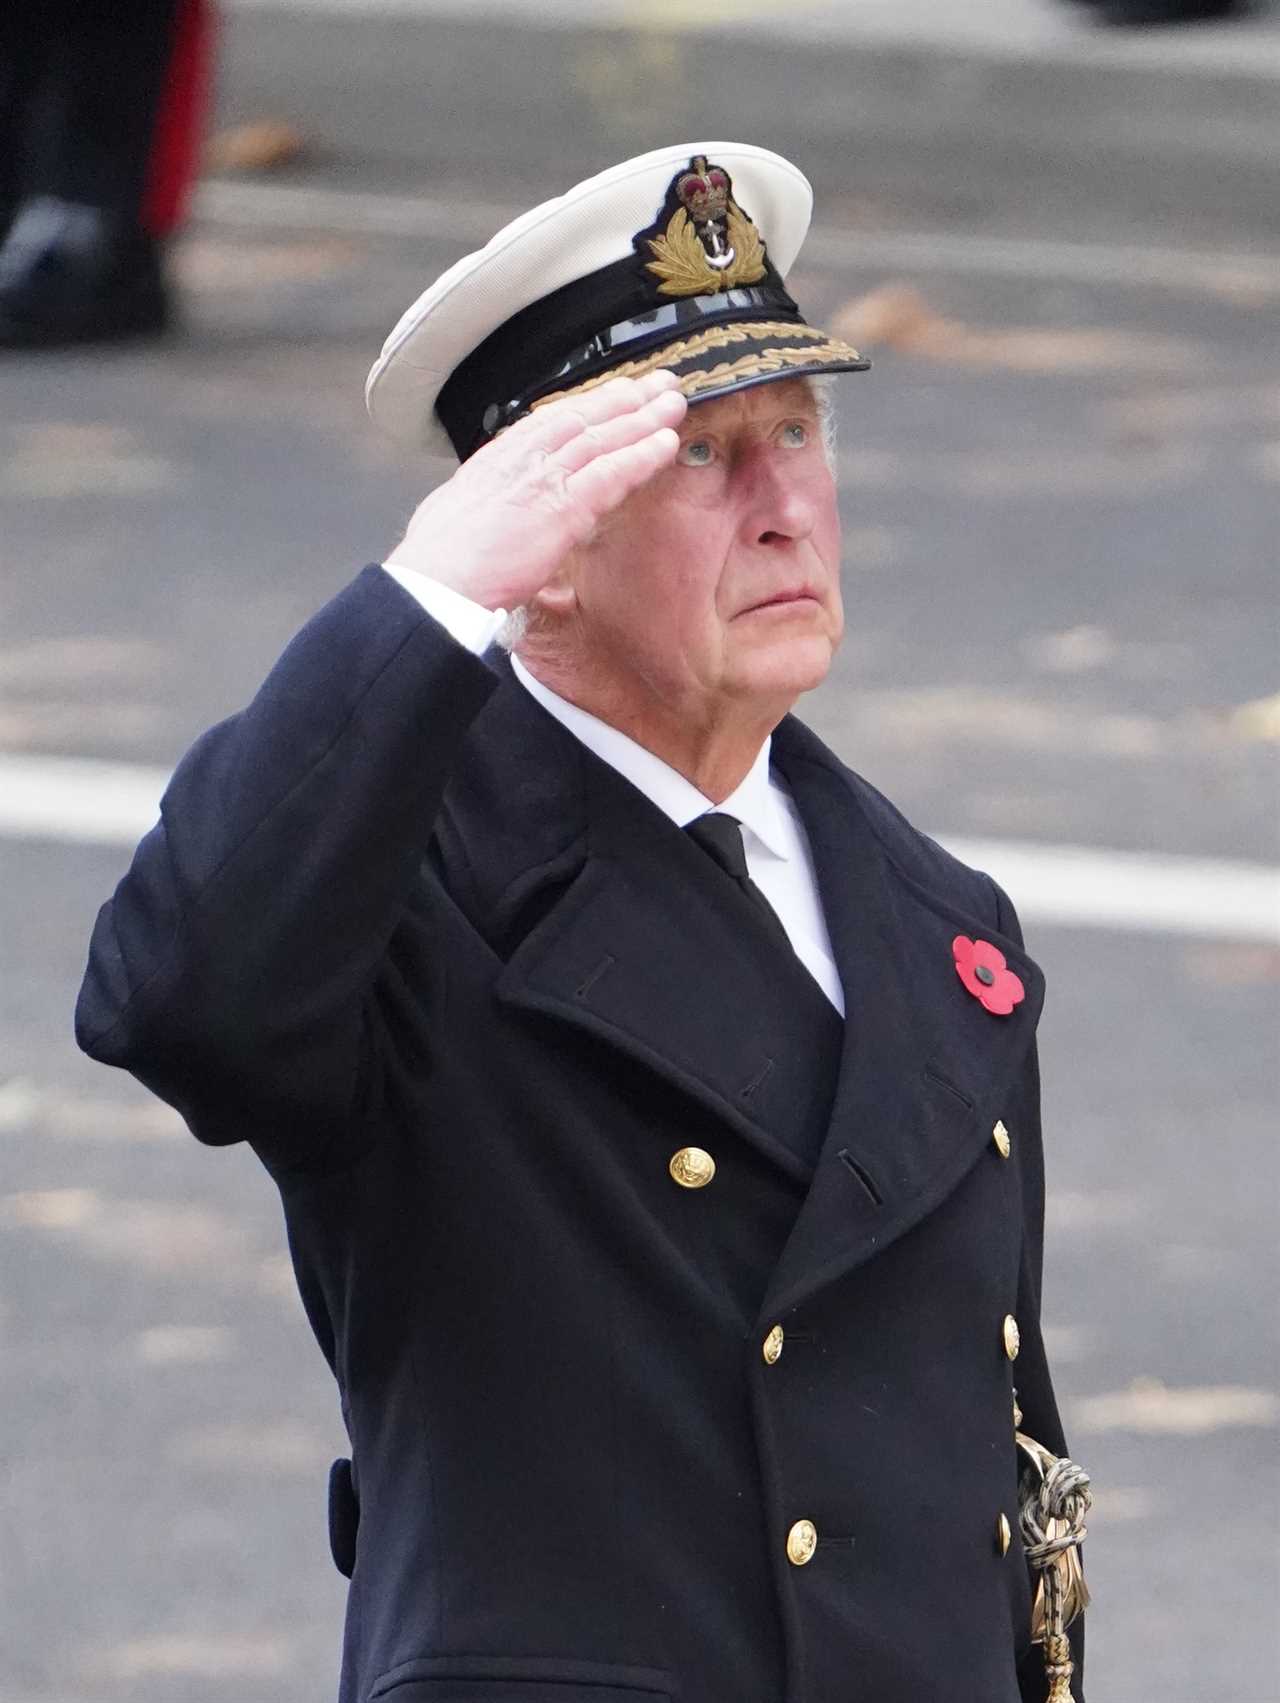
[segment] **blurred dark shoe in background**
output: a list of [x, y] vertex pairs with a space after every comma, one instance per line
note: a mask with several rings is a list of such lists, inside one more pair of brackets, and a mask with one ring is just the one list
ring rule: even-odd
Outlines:
[[25, 201], [15, 212], [0, 248], [0, 348], [39, 348], [156, 335], [170, 323], [170, 303], [159, 243], [128, 221], [96, 207], [45, 196]]
[[1257, 9], [1247, 0], [1073, 0], [1074, 4], [1094, 10], [1101, 22], [1119, 27], [1131, 27], [1147, 25], [1170, 25], [1205, 21], [1246, 14]]

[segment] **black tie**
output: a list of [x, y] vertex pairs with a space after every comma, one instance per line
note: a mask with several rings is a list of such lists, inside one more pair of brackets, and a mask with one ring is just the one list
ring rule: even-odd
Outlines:
[[750, 878], [739, 820], [726, 813], [710, 812], [687, 824], [686, 832], [725, 872], [749, 899], [768, 925], [776, 942], [790, 952], [794, 950], [784, 927], [765, 895]]

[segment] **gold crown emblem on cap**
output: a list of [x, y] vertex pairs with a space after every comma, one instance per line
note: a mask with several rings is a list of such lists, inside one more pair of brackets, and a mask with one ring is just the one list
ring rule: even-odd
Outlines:
[[698, 156], [674, 179], [668, 194], [680, 203], [671, 216], [662, 234], [646, 239], [654, 258], [646, 268], [659, 279], [658, 294], [681, 297], [710, 294], [758, 282], [766, 273], [766, 248], [757, 228], [734, 202], [730, 177], [722, 168], [708, 164], [705, 156]]
[[726, 216], [730, 195], [730, 183], [727, 173], [721, 168], [707, 165], [705, 157], [699, 156], [691, 170], [679, 176], [676, 181], [676, 194], [695, 224], [701, 226], [710, 221], [722, 221]]

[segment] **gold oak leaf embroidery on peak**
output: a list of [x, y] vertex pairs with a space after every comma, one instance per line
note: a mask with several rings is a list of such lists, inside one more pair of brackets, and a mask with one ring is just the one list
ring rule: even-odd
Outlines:
[[683, 374], [680, 387], [688, 394], [721, 377], [752, 371], [776, 371], [796, 362], [832, 359], [860, 361], [857, 350], [838, 340], [831, 340], [819, 329], [788, 322], [752, 322], [712, 327], [686, 340], [665, 346], [643, 357], [614, 366], [576, 384], [535, 399], [529, 406], [534, 411], [567, 396], [582, 394], [617, 377], [640, 377], [664, 365], [676, 370], [683, 362], [720, 347], [765, 336], [782, 336], [819, 345], [815, 348], [764, 349], [751, 353], [730, 367], [723, 363], [707, 373]]
[[692, 220], [683, 208], [677, 209], [668, 224], [664, 235], [649, 239], [649, 246], [655, 257], [646, 267], [659, 278], [658, 294], [670, 296], [687, 296], [714, 293], [758, 282], [765, 274], [764, 246], [754, 226], [731, 201], [727, 218], [728, 236], [734, 252], [734, 259], [726, 269], [718, 270], [709, 264], [705, 249]]
[[757, 282], [764, 276], [766, 268], [765, 248], [756, 226], [741, 211], [732, 200], [728, 208], [727, 227], [729, 241], [735, 253], [735, 259], [728, 271], [730, 282], [725, 286], [731, 288]]

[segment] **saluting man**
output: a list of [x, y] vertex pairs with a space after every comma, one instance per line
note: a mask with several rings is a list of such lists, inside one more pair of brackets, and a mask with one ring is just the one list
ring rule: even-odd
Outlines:
[[866, 369], [854, 348], [805, 322], [783, 283], [807, 228], [812, 193], [795, 166], [747, 144], [662, 149], [619, 165], [525, 215], [431, 285], [392, 332], [368, 382], [372, 416], [411, 444], [455, 449], [462, 466], [424, 501], [388, 561], [368, 568], [297, 635], [250, 706], [196, 743], [95, 931], [77, 1018], [80, 1044], [163, 1095], [205, 1143], [250, 1142], [282, 1190], [300, 1294], [337, 1382], [353, 1452], [330, 1480], [333, 1555], [350, 1580], [342, 1703], [1041, 1703], [1047, 1686], [1020, 1523], [1016, 1422], [1056, 1457], [1064, 1448], [1039, 1323], [1043, 1181], [1034, 1039], [1043, 986], [1005, 894], [921, 835], [789, 713], [825, 677], [841, 637], [840, 538], [822, 375]]

